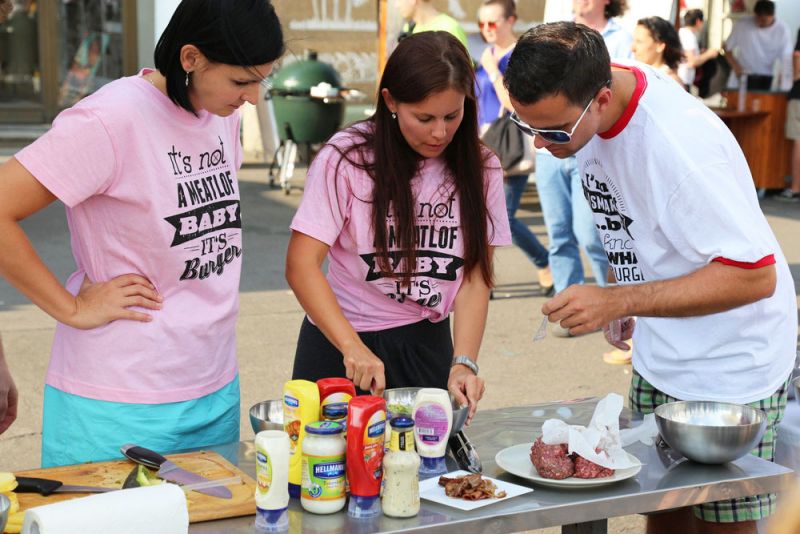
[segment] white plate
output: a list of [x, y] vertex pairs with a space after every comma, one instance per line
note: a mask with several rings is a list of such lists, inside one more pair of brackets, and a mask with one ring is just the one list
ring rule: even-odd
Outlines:
[[[505, 501], [511, 498], [527, 493], [532, 492], [532, 488], [522, 486], [489, 477], [483, 476], [483, 479], [492, 481], [496, 486], [498, 491], [505, 491], [507, 495], [502, 498], [493, 498], [471, 501], [459, 498], [450, 497], [446, 495], [444, 487], [438, 485], [439, 476], [420, 481], [419, 491], [421, 498], [463, 510], [467, 511], [471, 510], [499, 502]], [[451, 478], [472, 474], [466, 471], [460, 470], [442, 475]]]
[[641, 469], [640, 460], [628, 453], [629, 457], [640, 464], [634, 467], [618, 470], [610, 477], [587, 479], [572, 477], [560, 480], [550, 479], [540, 476], [530, 460], [530, 452], [532, 444], [519, 444], [502, 450], [496, 454], [495, 460], [498, 466], [508, 472], [519, 477], [527, 479], [541, 485], [554, 487], [569, 488], [591, 487], [615, 483], [635, 476]]

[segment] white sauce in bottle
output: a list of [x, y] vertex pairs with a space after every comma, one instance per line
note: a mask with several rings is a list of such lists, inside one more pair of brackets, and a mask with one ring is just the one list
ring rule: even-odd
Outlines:
[[414, 421], [407, 417], [394, 417], [391, 422], [391, 446], [383, 461], [384, 477], [383, 481], [382, 508], [384, 514], [391, 517], [411, 517], [417, 515], [420, 509], [419, 490], [419, 475], [420, 459], [414, 448]]

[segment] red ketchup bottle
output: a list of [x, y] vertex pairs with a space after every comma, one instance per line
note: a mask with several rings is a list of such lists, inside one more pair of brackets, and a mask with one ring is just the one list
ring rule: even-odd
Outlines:
[[343, 378], [325, 378], [317, 381], [317, 385], [319, 389], [321, 405], [320, 410], [321, 420], [326, 420], [339, 422], [344, 425], [346, 422], [349, 401], [356, 396], [354, 384], [349, 379]]
[[373, 517], [380, 514], [380, 491], [383, 473], [382, 464], [384, 449], [386, 418], [386, 404], [384, 398], [373, 396], [360, 396], [351, 398], [347, 422], [347, 436], [346, 469], [349, 482], [351, 495], [348, 507], [348, 515], [357, 518]]

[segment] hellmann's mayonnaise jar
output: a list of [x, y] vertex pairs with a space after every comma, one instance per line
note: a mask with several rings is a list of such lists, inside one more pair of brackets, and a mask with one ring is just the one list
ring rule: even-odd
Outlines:
[[331, 421], [318, 421], [306, 425], [306, 435], [302, 450], [302, 471], [301, 504], [305, 510], [318, 514], [330, 514], [341, 510], [346, 503], [345, 484], [345, 461], [346, 443], [343, 437], [344, 425]]
[[420, 509], [419, 486], [419, 475], [420, 459], [415, 450], [414, 439], [414, 422], [411, 418], [400, 416], [390, 420], [391, 432], [390, 450], [383, 458], [383, 468], [384, 472], [382, 500], [382, 510], [385, 515], [392, 517], [411, 517], [417, 515]]

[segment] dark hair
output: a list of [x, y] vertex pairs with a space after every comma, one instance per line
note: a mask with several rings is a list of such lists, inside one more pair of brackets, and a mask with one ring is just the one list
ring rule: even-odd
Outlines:
[[[418, 103], [432, 95], [451, 88], [465, 95], [463, 119], [443, 155], [451, 182], [448, 187], [452, 194], [458, 193], [464, 248], [464, 269], [468, 278], [477, 267], [484, 281], [490, 285], [492, 281], [492, 271], [487, 223], [490, 217], [485, 200], [485, 172], [490, 154], [481, 144], [478, 135], [477, 108], [474, 86], [474, 71], [471, 59], [462, 44], [449, 33], [438, 31], [416, 33], [401, 41], [388, 59], [380, 81], [375, 114], [347, 130], [357, 137], [356, 144], [343, 148], [334, 146], [348, 163], [367, 172], [373, 182], [372, 204], [372, 220], [378, 264], [382, 274], [400, 279], [404, 285], [409, 285], [416, 259], [415, 201], [411, 185], [424, 158], [408, 145], [381, 94], [382, 89], [387, 89], [395, 101], [401, 103]], [[394, 219], [397, 249], [403, 252], [402, 262], [399, 257], [395, 265], [406, 265], [402, 273], [392, 268], [387, 220], [390, 209]]]
[[608, 19], [620, 16], [624, 14], [628, 7], [627, 4], [627, 0], [610, 0], [609, 4], [605, 6], [604, 13], [605, 18]]
[[689, 9], [684, 15], [684, 25], [691, 27], [695, 26], [698, 21], [704, 21], [704, 15], [702, 9]]
[[513, 16], [517, 18], [516, 5], [516, 0], [483, 0], [481, 7], [485, 6], [494, 5], [498, 5], [502, 7], [504, 13], [505, 19]]
[[754, 14], [757, 16], [775, 16], [775, 2], [768, 0], [758, 0], [754, 7]]
[[562, 94], [573, 104], [582, 107], [611, 79], [610, 57], [602, 36], [597, 32], [584, 25], [571, 22], [553, 22], [531, 28], [520, 38], [511, 55], [504, 77], [504, 85], [514, 99], [526, 105], [535, 103], [547, 96]]
[[662, 55], [663, 62], [672, 69], [676, 69], [684, 56], [678, 33], [672, 25], [666, 20], [657, 16], [653, 16], [640, 19], [637, 24], [647, 29], [655, 41], [665, 45]]
[[156, 45], [154, 54], [155, 66], [166, 79], [167, 94], [173, 102], [190, 112], [196, 113], [189, 99], [185, 76], [180, 60], [180, 53], [183, 45], [192, 44], [212, 62], [248, 67], [272, 62], [281, 57], [284, 51], [283, 32], [274, 8], [269, 0], [182, 0]]

